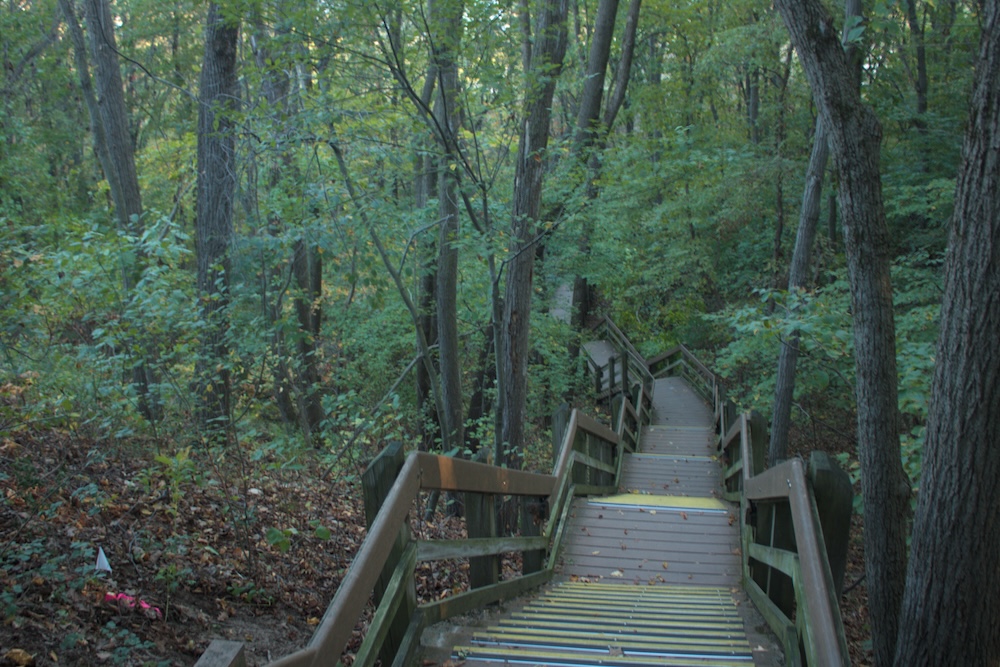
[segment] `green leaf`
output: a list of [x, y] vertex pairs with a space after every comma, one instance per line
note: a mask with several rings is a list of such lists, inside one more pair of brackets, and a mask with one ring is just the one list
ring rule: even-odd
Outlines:
[[286, 553], [290, 548], [290, 541], [286, 532], [273, 527], [268, 529], [266, 536], [266, 539], [269, 544], [279, 549], [282, 553]]

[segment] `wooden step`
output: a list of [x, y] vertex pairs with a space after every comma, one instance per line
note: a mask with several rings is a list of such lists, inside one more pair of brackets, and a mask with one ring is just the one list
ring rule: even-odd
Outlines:
[[640, 586], [604, 583], [566, 582], [555, 586], [528, 604], [525, 608], [491, 628], [473, 634], [471, 642], [455, 649], [454, 658], [478, 663], [584, 666], [595, 665], [621, 666], [644, 665], [702, 665], [743, 667], [754, 663], [736, 601], [730, 588], [689, 586]]

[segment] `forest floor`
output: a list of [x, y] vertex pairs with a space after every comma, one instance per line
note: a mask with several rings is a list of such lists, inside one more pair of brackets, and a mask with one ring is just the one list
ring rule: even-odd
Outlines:
[[[249, 665], [262, 665], [305, 645], [366, 533], [360, 487], [348, 476], [325, 482], [325, 469], [313, 457], [303, 456], [295, 467], [242, 451], [226, 460], [210, 460], [189, 449], [157, 455], [135, 443], [126, 448], [58, 429], [24, 431], [0, 439], [0, 610], [0, 665], [192, 665], [213, 637], [244, 641]], [[853, 665], [870, 664], [864, 582], [846, 595], [843, 606]], [[422, 564], [417, 573], [418, 596], [424, 601], [443, 597], [466, 586], [466, 563], [448, 563], [434, 568]], [[414, 519], [412, 526], [417, 536], [455, 539], [464, 536], [463, 522], [438, 515], [429, 525]], [[857, 517], [845, 585], [857, 583], [864, 569]], [[370, 607], [355, 632], [354, 649], [371, 613]], [[100, 549], [112, 571], [95, 570]]]
[[[0, 665], [192, 665], [214, 637], [245, 642], [249, 665], [260, 665], [305, 646], [366, 533], [360, 485], [343, 476], [330, 482], [315, 457], [304, 457], [298, 466], [283, 466], [266, 458], [251, 462], [249, 455], [213, 463], [189, 450], [162, 456], [138, 453], [54, 429], [0, 437], [0, 610]], [[438, 599], [466, 585], [466, 564], [458, 563], [440, 567], [418, 566], [418, 595], [423, 600]], [[416, 535], [455, 539], [465, 536], [461, 521], [439, 515], [433, 524], [412, 523]], [[99, 549], [103, 551], [111, 572], [96, 570]], [[372, 612], [370, 608], [355, 634], [359, 637]]]

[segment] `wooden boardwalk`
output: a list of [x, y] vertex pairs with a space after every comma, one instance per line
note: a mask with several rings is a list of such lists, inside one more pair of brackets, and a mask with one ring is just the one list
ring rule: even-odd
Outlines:
[[493, 626], [475, 633], [452, 654], [469, 666], [504, 664], [551, 665], [776, 665], [773, 649], [763, 649], [751, 627], [754, 648], [747, 637], [748, 611], [741, 587], [741, 560], [737, 508], [721, 500], [721, 467], [715, 455], [713, 413], [681, 378], [657, 379], [653, 397], [653, 423], [642, 432], [639, 452], [625, 457], [619, 495], [575, 499], [557, 583]]

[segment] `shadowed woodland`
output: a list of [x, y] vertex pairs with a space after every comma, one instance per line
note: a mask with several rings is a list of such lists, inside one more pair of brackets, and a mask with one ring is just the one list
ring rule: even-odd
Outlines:
[[[519, 470], [550, 472], [563, 403], [610, 424], [611, 406], [599, 403], [584, 346], [608, 315], [647, 358], [682, 343], [714, 370], [740, 410], [755, 410], [769, 420], [768, 466], [818, 449], [832, 454], [855, 484], [855, 513], [842, 608], [853, 663], [880, 665], [996, 664], [1000, 659], [1000, 584], [995, 555], [1000, 546], [1000, 358], [994, 353], [1000, 322], [1000, 1], [976, 1], [462, 0], [308, 1], [7, 0], [0, 5], [0, 630], [0, 664], [187, 665], [217, 636], [245, 642], [249, 664], [267, 664], [307, 642], [367, 532], [360, 474], [387, 444]], [[460, 495], [421, 493], [409, 522], [416, 538], [462, 539], [471, 535]], [[468, 559], [416, 567], [417, 596], [426, 603], [468, 590]], [[509, 506], [498, 514], [503, 530], [516, 535], [527, 523]], [[351, 661], [372, 614], [369, 608], [344, 656]], [[522, 571], [519, 558], [505, 557], [500, 578]], [[119, 593], [153, 608], [106, 601]], [[100, 552], [111, 570], [94, 570]]]

